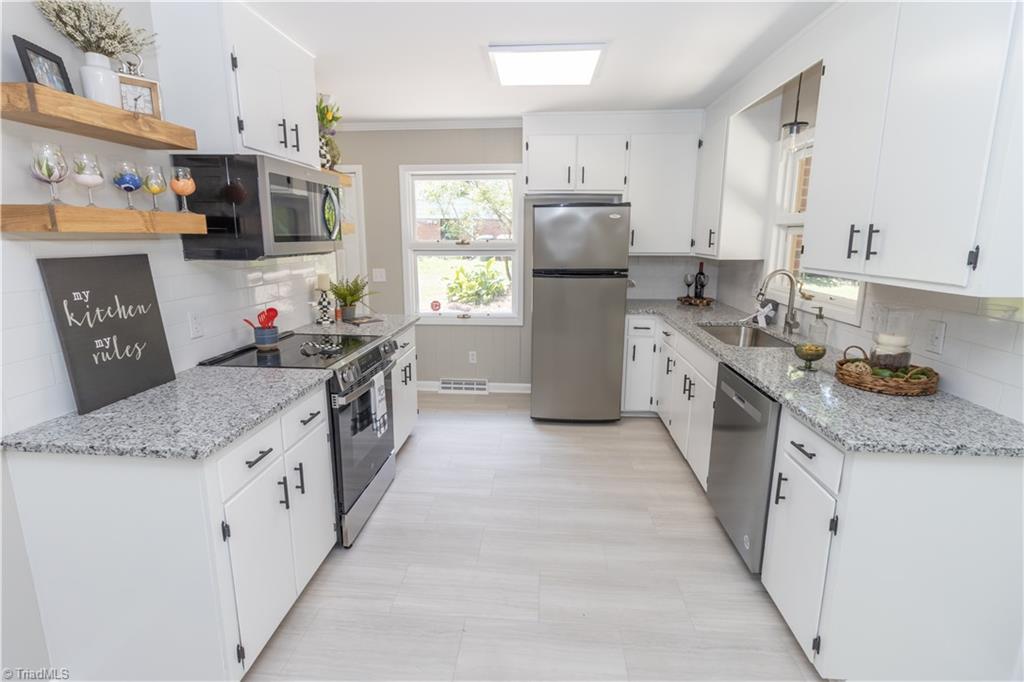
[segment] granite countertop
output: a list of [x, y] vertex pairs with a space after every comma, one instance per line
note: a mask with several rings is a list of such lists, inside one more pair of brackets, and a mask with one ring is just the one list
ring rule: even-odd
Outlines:
[[[734, 324], [750, 314], [721, 304], [705, 308], [682, 306], [673, 300], [629, 300], [629, 314], [657, 314], [669, 324], [717, 357], [792, 412], [795, 417], [847, 452], [882, 453], [919, 453], [984, 456], [1024, 456], [1024, 424], [943, 391], [928, 397], [896, 397], [865, 392], [839, 383], [834, 376], [835, 361], [842, 357], [841, 350], [829, 347], [827, 356], [815, 364], [819, 371], [807, 372], [800, 369], [803, 363], [789, 348], [740, 348], [723, 343], [697, 326], [703, 323]], [[772, 327], [768, 331], [775, 336], [797, 340], [781, 333], [781, 329]]]
[[68, 414], [2, 438], [2, 447], [17, 451], [191, 459], [204, 459], [243, 435], [299, 398], [317, 389], [323, 390], [331, 372], [326, 370], [226, 367], [198, 367], [183, 372], [174, 380], [84, 415]]
[[329, 325], [309, 324], [296, 328], [293, 332], [303, 334], [336, 334], [382, 336], [390, 336], [398, 333], [414, 324], [420, 319], [420, 315], [388, 314], [373, 314], [372, 317], [380, 318], [381, 322], [355, 325], [338, 321]]

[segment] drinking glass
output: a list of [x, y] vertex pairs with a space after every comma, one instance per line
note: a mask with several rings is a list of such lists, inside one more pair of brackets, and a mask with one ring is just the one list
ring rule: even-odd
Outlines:
[[690, 298], [690, 289], [695, 282], [695, 274], [686, 274], [684, 277], [684, 283], [687, 288], [687, 298]]
[[190, 213], [187, 204], [187, 197], [196, 191], [196, 184], [188, 167], [176, 166], [172, 168], [172, 178], [170, 182], [170, 188], [177, 196], [181, 198], [181, 207], [180, 212], [185, 213]]
[[51, 191], [51, 204], [57, 204], [62, 203], [58, 197], [56, 185], [64, 180], [68, 173], [68, 166], [60, 146], [55, 144], [41, 144], [33, 146], [32, 172], [33, 176], [40, 181], [48, 183]]
[[167, 182], [159, 166], [147, 166], [143, 171], [143, 188], [151, 195], [153, 203], [152, 211], [159, 211], [156, 200], [158, 196], [167, 190]]
[[88, 153], [76, 153], [72, 160], [72, 171], [71, 176], [73, 181], [80, 186], [85, 188], [88, 194], [89, 202], [87, 206], [96, 206], [93, 199], [92, 190], [104, 184], [104, 177], [101, 169], [94, 154]]
[[135, 165], [128, 161], [122, 161], [116, 167], [112, 180], [114, 185], [126, 193], [127, 201], [129, 209], [135, 209], [132, 199], [132, 194], [142, 186], [142, 181]]

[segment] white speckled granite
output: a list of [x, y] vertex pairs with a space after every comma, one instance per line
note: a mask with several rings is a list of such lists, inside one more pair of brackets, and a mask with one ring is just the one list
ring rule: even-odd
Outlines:
[[[838, 382], [833, 375], [835, 363], [842, 351], [830, 347], [827, 356], [815, 364], [819, 371], [807, 373], [800, 369], [802, 363], [789, 348], [739, 348], [724, 343], [699, 328], [700, 323], [734, 323], [750, 314], [719, 304], [706, 308], [685, 307], [673, 301], [653, 300], [632, 300], [627, 302], [629, 314], [657, 314], [669, 324], [709, 351], [791, 411], [798, 419], [846, 451], [872, 453], [912, 453], [983, 456], [1024, 456], [1024, 424], [942, 391], [928, 397], [901, 397], [880, 395], [854, 389]], [[772, 335], [787, 338], [773, 327]]]
[[329, 325], [308, 324], [295, 329], [295, 333], [306, 334], [340, 334], [378, 336], [389, 336], [399, 333], [419, 320], [421, 316], [415, 315], [385, 314], [375, 314], [371, 317], [382, 318], [380, 323], [369, 323], [358, 326], [338, 321]]
[[17, 451], [191, 459], [203, 459], [224, 447], [304, 395], [318, 389], [323, 391], [331, 372], [327, 370], [225, 367], [198, 367], [183, 372], [174, 381], [153, 388], [84, 415], [69, 414], [3, 437], [2, 447]]

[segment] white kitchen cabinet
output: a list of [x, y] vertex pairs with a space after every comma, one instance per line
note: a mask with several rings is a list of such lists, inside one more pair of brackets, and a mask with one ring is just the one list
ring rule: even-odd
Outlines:
[[690, 253], [698, 153], [698, 136], [694, 133], [644, 133], [632, 135], [629, 142], [629, 182], [628, 199], [631, 204], [630, 224], [631, 230], [630, 255], [654, 254], [659, 255]]
[[671, 360], [668, 395], [669, 405], [668, 409], [669, 419], [668, 427], [670, 435], [684, 457], [689, 426], [690, 406], [686, 391], [689, 381], [686, 374], [687, 365], [676, 349], [670, 346], [669, 353]]
[[[810, 181], [803, 239], [805, 251], [801, 259], [802, 267], [846, 273], [859, 273], [863, 268], [864, 245], [877, 172], [879, 153], [900, 4], [878, 4], [876, 11], [853, 14], [850, 27], [827, 47], [824, 62], [825, 71], [821, 79], [814, 136], [813, 165]], [[866, 43], [873, 49], [864, 50]]]
[[395, 338], [398, 345], [398, 357], [391, 372], [392, 398], [392, 425], [395, 443], [394, 448], [397, 453], [413, 431], [418, 415], [417, 362], [415, 339], [415, 328], [411, 328]]
[[626, 341], [623, 366], [624, 370], [622, 408], [624, 412], [648, 412], [654, 410], [654, 375], [657, 358], [657, 342], [655, 337], [657, 322], [655, 318], [629, 315], [626, 319]]
[[526, 148], [527, 167], [526, 176], [526, 186], [529, 191], [567, 191], [575, 189], [575, 181], [573, 176], [577, 152], [577, 136], [569, 134], [557, 134], [555, 135], [534, 135], [527, 139]]
[[[848, 42], [834, 47], [825, 58], [806, 226], [803, 268], [813, 271], [852, 273], [869, 281], [910, 284], [922, 288], [967, 286], [972, 271], [968, 256], [975, 247], [991, 152], [1000, 142], [992, 142], [1007, 65], [1014, 13], [1021, 10], [1015, 3], [903, 3], [867, 16]], [[864, 52], [865, 37], [875, 48]], [[926, 244], [927, 257], [919, 255]]]
[[828, 524], [835, 514], [836, 500], [784, 451], [777, 453], [773, 475], [762, 571], [762, 582], [808, 658], [813, 660], [829, 553], [833, 537]]
[[152, 3], [153, 30], [160, 35], [161, 48], [157, 53], [159, 77], [164, 95], [163, 112], [166, 118], [195, 129], [203, 154], [264, 153], [319, 169], [314, 58], [243, 3], [194, 3], [186, 13], [172, 3]]
[[672, 350], [663, 339], [659, 339], [654, 368], [654, 388], [655, 410], [664, 425], [669, 427], [674, 405], [671, 398], [672, 378]]
[[333, 465], [331, 460], [329, 428], [326, 421], [321, 421], [320, 426], [308, 434], [285, 454], [285, 472], [289, 484], [290, 524], [296, 594], [301, 593], [304, 588], [337, 541]]
[[578, 178], [576, 184], [576, 189], [584, 191], [624, 191], [627, 180], [627, 151], [629, 147], [629, 139], [626, 135], [616, 134], [593, 134], [577, 136], [577, 156], [576, 161]]
[[262, 650], [296, 598], [295, 571], [287, 498], [290, 494], [283, 456], [278, 456], [275, 461], [239, 492], [224, 504], [224, 517], [231, 530], [229, 550], [240, 638], [252, 656]]
[[687, 379], [686, 389], [689, 412], [686, 446], [683, 451], [686, 459], [702, 487], [707, 491], [707, 480], [710, 462], [711, 440], [714, 414], [715, 386], [689, 365], [686, 375]]
[[728, 121], [727, 117], [717, 121], [709, 121], [701, 136], [701, 146], [698, 156], [698, 164], [696, 184], [696, 204], [692, 235], [693, 252], [700, 255], [715, 256], [714, 236], [719, 230], [720, 222]]

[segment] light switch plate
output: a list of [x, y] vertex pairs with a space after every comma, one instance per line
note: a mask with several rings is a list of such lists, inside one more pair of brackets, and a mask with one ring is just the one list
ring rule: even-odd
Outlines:
[[925, 350], [936, 354], [941, 354], [943, 349], [946, 330], [946, 322], [936, 320], [932, 320], [928, 322], [927, 330], [928, 334], [926, 342]]
[[383, 268], [372, 268], [372, 280], [375, 282], [386, 282], [386, 270]]
[[189, 333], [191, 339], [199, 338], [203, 336], [203, 332], [201, 318], [199, 314], [195, 312], [190, 312], [187, 314]]

